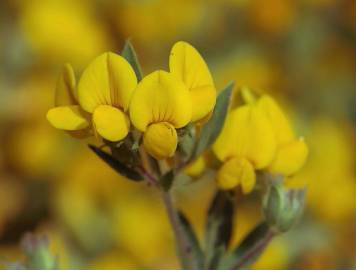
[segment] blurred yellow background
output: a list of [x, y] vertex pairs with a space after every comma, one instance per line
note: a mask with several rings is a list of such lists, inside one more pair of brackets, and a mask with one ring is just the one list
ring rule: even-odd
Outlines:
[[[150, 269], [179, 269], [175, 258], [173, 238], [163, 208], [154, 191], [142, 184], [131, 183], [114, 173], [87, 149], [85, 142], [76, 140], [50, 126], [45, 119], [46, 111], [52, 107], [56, 78], [63, 64], [70, 61], [79, 72], [96, 56], [105, 51], [121, 52], [125, 39], [130, 37], [146, 74], [158, 68], [167, 69], [169, 49], [177, 40], [185, 40], [193, 44], [205, 57], [219, 89], [233, 79], [238, 86], [248, 86], [259, 92], [268, 92], [275, 96], [292, 117], [297, 134], [304, 135], [310, 147], [310, 157], [303, 171], [287, 181], [290, 186], [306, 184], [308, 188], [307, 207], [303, 220], [293, 231], [274, 240], [254, 267], [255, 270], [312, 269], [356, 269], [356, 194], [356, 141], [355, 136], [356, 112], [356, 1], [348, 0], [101, 0], [0, 0], [0, 257], [17, 259], [21, 256], [17, 246], [21, 237], [27, 231], [45, 232], [49, 235], [53, 250], [59, 257], [60, 269], [121, 270]], [[211, 180], [192, 184], [176, 191], [177, 201], [193, 222], [200, 235], [203, 229], [204, 212], [211, 197]], [[260, 210], [252, 197], [248, 196], [239, 204], [235, 219], [234, 243], [238, 243], [245, 234], [261, 219]]]

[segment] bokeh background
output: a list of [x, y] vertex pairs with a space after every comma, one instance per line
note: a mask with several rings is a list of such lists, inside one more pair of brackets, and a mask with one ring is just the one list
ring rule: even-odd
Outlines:
[[[246, 85], [256, 90], [274, 95], [291, 117], [297, 134], [305, 136], [310, 148], [310, 155], [307, 165], [299, 174], [287, 181], [291, 185], [308, 185], [306, 213], [302, 221], [293, 231], [274, 240], [254, 267], [254, 270], [316, 269], [356, 269], [356, 161], [355, 157], [356, 93], [356, 1], [350, 0], [90, 0], [0, 0], [0, 256], [11, 259], [22, 258], [18, 243], [26, 231], [46, 233], [51, 241], [51, 248], [59, 256], [60, 269], [121, 270], [148, 269], [179, 269], [174, 254], [173, 238], [161, 203], [154, 192], [144, 185], [134, 184], [117, 175], [87, 149], [85, 142], [78, 141], [51, 127], [45, 119], [46, 111], [52, 106], [56, 79], [63, 64], [69, 61], [79, 73], [96, 56], [105, 51], [120, 52], [126, 38], [130, 38], [136, 49], [146, 74], [158, 68], [167, 69], [169, 50], [175, 41], [184, 40], [193, 44], [204, 56], [220, 89], [232, 79], [239, 86]], [[199, 181], [176, 190], [177, 202], [191, 219], [200, 235], [203, 229], [205, 209], [211, 196], [212, 181]], [[235, 220], [233, 246], [261, 219], [259, 205], [248, 196], [240, 201]]]

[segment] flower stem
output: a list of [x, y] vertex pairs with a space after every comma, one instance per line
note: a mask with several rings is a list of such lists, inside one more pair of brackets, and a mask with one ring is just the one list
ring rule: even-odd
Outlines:
[[177, 212], [174, 207], [170, 193], [162, 191], [162, 197], [167, 213], [169, 219], [175, 236], [176, 241], [176, 245], [178, 256], [180, 260], [181, 266], [183, 270], [194, 270], [193, 259], [191, 250], [192, 249], [188, 241], [180, 224], [179, 219]]

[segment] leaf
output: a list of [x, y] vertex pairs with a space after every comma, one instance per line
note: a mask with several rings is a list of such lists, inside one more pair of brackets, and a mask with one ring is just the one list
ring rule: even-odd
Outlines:
[[160, 180], [161, 185], [165, 191], [169, 191], [173, 183], [173, 182], [175, 175], [173, 170], [170, 170], [170, 171], [163, 175]]
[[217, 138], [221, 131], [223, 127], [228, 110], [231, 94], [234, 85], [235, 84], [231, 83], [223, 89], [218, 96], [216, 104], [212, 115], [210, 119], [203, 127], [197, 144], [193, 155], [190, 160], [193, 160], [203, 153], [207, 149], [212, 145]]
[[203, 269], [204, 261], [204, 254], [202, 250], [198, 240], [191, 225], [188, 220], [181, 211], [180, 213], [179, 211], [178, 215], [181, 226], [185, 234], [186, 238], [189, 243], [191, 247], [191, 252], [193, 256], [192, 256], [194, 260], [194, 266], [196, 270], [198, 270]]
[[206, 240], [206, 245], [205, 249], [206, 257], [206, 261], [205, 265], [210, 267], [205, 269], [211, 269], [211, 265], [212, 263], [216, 264], [220, 259], [222, 253], [221, 248], [225, 251], [228, 244], [230, 240], [232, 232], [233, 216], [233, 202], [228, 198], [226, 192], [218, 191], [212, 203], [208, 212], [205, 240]]
[[221, 261], [226, 250], [226, 247], [222, 246], [218, 247], [220, 248], [217, 248], [215, 253], [211, 259], [210, 264], [209, 264], [207, 269], [210, 270], [216, 270], [220, 269]]
[[135, 170], [126, 166], [125, 164], [121, 162], [116, 159], [111, 155], [92, 145], [89, 145], [89, 148], [95, 153], [113, 169], [121, 175], [122, 175], [133, 181], [139, 181], [143, 180], [143, 178], [141, 174], [140, 174]]
[[143, 77], [142, 75], [142, 71], [141, 66], [138, 60], [136, 52], [133, 46], [130, 41], [131, 40], [126, 40], [124, 47], [121, 54], [131, 65], [134, 70], [138, 81], [141, 81]]
[[[267, 245], [269, 241], [271, 236], [271, 232], [269, 227], [266, 222], [262, 222], [251, 232], [248, 235], [237, 248], [223, 258], [221, 265], [223, 270], [228, 270], [239, 269], [241, 268], [233, 267], [238, 265], [245, 266], [250, 265], [257, 259], [261, 252], [263, 248]], [[249, 254], [251, 256], [245, 256]]]

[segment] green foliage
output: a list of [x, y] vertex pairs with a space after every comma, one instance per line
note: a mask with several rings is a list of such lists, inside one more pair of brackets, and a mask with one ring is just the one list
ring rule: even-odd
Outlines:
[[231, 237], [233, 220], [233, 214], [234, 206], [232, 201], [230, 200], [225, 192], [219, 191], [215, 196], [209, 209], [208, 213], [205, 236], [205, 250], [206, 256], [205, 265], [205, 269], [215, 269], [219, 263], [221, 257], [225, 251]]
[[142, 70], [140, 64], [138, 60], [137, 55], [133, 46], [130, 41], [131, 40], [127, 40], [125, 43], [124, 47], [121, 54], [131, 65], [135, 72], [138, 81], [141, 81], [143, 77], [142, 72]]

